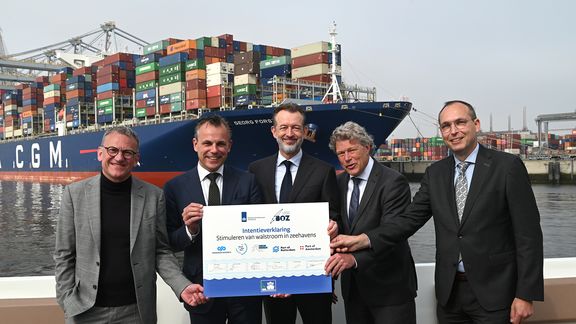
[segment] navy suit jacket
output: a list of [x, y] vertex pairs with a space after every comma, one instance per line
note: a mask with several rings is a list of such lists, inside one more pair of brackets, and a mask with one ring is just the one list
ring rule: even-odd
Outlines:
[[[394, 305], [403, 304], [412, 301], [416, 295], [417, 281], [414, 263], [408, 241], [401, 241], [388, 253], [377, 256], [368, 249], [355, 252], [353, 254], [357, 262], [357, 268], [345, 270], [342, 274], [342, 289], [344, 301], [348, 306], [359, 301], [349, 298], [351, 285], [355, 284], [362, 299], [369, 306]], [[341, 219], [339, 223], [340, 232], [349, 235], [359, 235], [375, 228], [399, 215], [409, 204], [412, 199], [408, 182], [400, 173], [380, 164], [375, 162], [368, 178], [356, 216], [350, 225], [348, 221], [348, 209], [347, 200], [348, 184], [350, 177], [346, 172], [341, 174], [337, 177], [341, 200]]]
[[450, 156], [429, 166], [421, 182], [421, 186], [411, 204], [401, 216], [393, 219], [368, 234], [374, 253], [384, 253], [397, 242], [410, 236], [433, 216], [436, 235], [436, 254], [435, 285], [438, 302], [445, 306], [451, 294], [460, 253], [464, 263], [469, 284], [482, 307], [490, 311], [508, 308], [515, 297], [530, 301], [543, 300], [543, 247], [539, 213], [526, 169], [522, 161], [513, 155], [488, 149], [480, 146], [461, 222], [458, 218], [454, 187], [455, 165], [454, 158]]
[[[184, 251], [183, 274], [194, 283], [203, 284], [202, 264], [202, 227], [201, 223], [199, 233], [192, 241], [188, 235], [182, 217], [182, 211], [189, 204], [193, 202], [206, 205], [197, 168], [191, 170], [174, 178], [165, 184], [164, 189], [166, 201], [167, 228], [170, 244], [175, 251]], [[225, 164], [223, 171], [222, 205], [232, 205], [261, 203], [261, 198], [259, 190], [253, 175], [226, 165]], [[191, 311], [201, 313], [209, 311], [212, 302], [208, 302], [207, 304], [186, 308]]]

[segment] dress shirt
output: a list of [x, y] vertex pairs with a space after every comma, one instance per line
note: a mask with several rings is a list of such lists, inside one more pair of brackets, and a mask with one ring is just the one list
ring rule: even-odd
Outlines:
[[[277, 201], [280, 201], [280, 192], [283, 179], [286, 171], [286, 167], [281, 163], [286, 160], [279, 151], [276, 164], [275, 181], [275, 192]], [[296, 176], [302, 157], [303, 153], [301, 149], [295, 156], [287, 160], [293, 163], [290, 169], [292, 176], [292, 182], [294, 183]]]
[[[208, 202], [209, 192], [209, 187], [211, 182], [209, 178], [207, 177], [211, 172], [207, 170], [198, 163], [197, 168], [204, 198], [206, 203]], [[223, 171], [224, 165], [223, 165], [214, 173], [218, 173], [220, 176], [216, 179], [216, 183], [219, 189], [220, 193], [220, 201], [222, 201], [223, 176]], [[188, 228], [186, 225], [186, 231], [188, 235], [192, 240], [196, 237], [198, 233], [190, 233]]]
[[[354, 178], [358, 178], [362, 180], [359, 184], [359, 205], [362, 200], [363, 194], [365, 190], [369, 176], [372, 170], [374, 162], [372, 158], [369, 158], [368, 164], [362, 172]], [[347, 199], [347, 206], [349, 211], [350, 202], [352, 193], [354, 186], [353, 178], [351, 175], [348, 182]]]

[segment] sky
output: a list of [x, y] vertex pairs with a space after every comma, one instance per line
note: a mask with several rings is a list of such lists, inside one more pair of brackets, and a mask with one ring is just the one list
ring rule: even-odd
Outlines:
[[[333, 20], [337, 25], [337, 40], [342, 46], [343, 80], [349, 84], [376, 87], [378, 101], [409, 99], [415, 108], [390, 137], [400, 138], [437, 135], [436, 117], [444, 102], [455, 99], [465, 100], [475, 106], [483, 130], [489, 130], [491, 116], [494, 130], [508, 130], [509, 117], [512, 131], [523, 128], [523, 110], [526, 109], [526, 127], [536, 132], [535, 117], [542, 114], [576, 112], [576, 0], [488, 0], [478, 1], [458, 0], [300, 1], [182, 1], [162, 0], [120, 1], [100, 0], [88, 7], [88, 2], [63, 0], [56, 2], [32, 0], [27, 1], [4, 1], [0, 7], [0, 26], [5, 44], [11, 54], [59, 42], [95, 29], [107, 21], [114, 21], [117, 27], [149, 42], [153, 42], [170, 37], [194, 39], [203, 36], [215, 36], [226, 33], [234, 35], [234, 39], [260, 44], [289, 48], [322, 40], [329, 41], [328, 30]], [[568, 129], [576, 128], [576, 122], [550, 123], [555, 133], [566, 133]]]

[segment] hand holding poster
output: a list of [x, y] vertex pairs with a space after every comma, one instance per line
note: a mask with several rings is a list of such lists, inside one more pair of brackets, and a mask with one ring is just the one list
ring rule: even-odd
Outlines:
[[324, 266], [330, 255], [329, 238], [327, 231], [329, 219], [328, 212], [328, 203], [299, 203], [295, 204], [276, 204], [205, 206], [202, 227], [204, 292], [207, 297], [244, 296], [257, 295], [316, 293], [332, 293], [331, 277], [325, 275]]

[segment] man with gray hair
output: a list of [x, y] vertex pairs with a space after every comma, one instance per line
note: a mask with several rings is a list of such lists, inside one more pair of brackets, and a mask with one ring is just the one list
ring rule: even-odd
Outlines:
[[[374, 145], [372, 136], [361, 126], [353, 122], [347, 122], [334, 130], [331, 136], [329, 146], [336, 154], [344, 172], [337, 177], [341, 203], [339, 226], [340, 232], [345, 235], [358, 236], [379, 226], [386, 221], [395, 217], [410, 203], [411, 195], [407, 180], [399, 173], [376, 162], [370, 155]], [[368, 249], [359, 250], [352, 253], [335, 253], [328, 260], [325, 267], [327, 273], [335, 277], [342, 274], [342, 288], [347, 323], [400, 323], [405, 324], [416, 323], [414, 299], [416, 295], [417, 279], [410, 248], [406, 240], [398, 244], [390, 253], [377, 257]]]
[[65, 314], [66, 323], [156, 323], [156, 271], [178, 296], [187, 303], [194, 305], [206, 302], [202, 287], [187, 280], [181, 272], [178, 263], [169, 246], [165, 223], [165, 202], [162, 190], [131, 176], [131, 170], [137, 165], [140, 156], [138, 136], [129, 128], [121, 126], [109, 128], [105, 133], [96, 155], [101, 164], [101, 173], [93, 177], [71, 184], [64, 189], [57, 225], [54, 258], [56, 265], [56, 297]]

